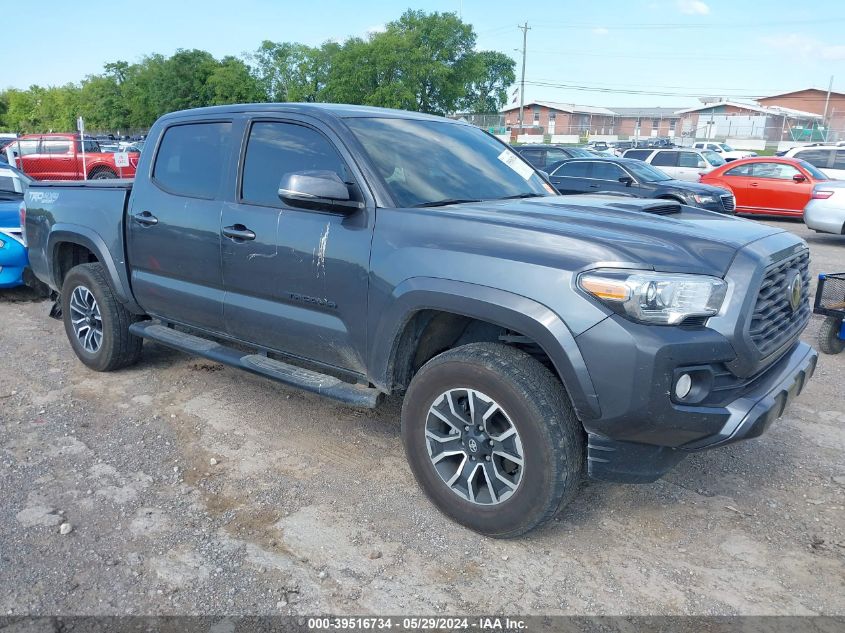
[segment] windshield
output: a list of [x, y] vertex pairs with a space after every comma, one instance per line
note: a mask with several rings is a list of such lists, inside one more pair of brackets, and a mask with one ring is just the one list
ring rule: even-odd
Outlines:
[[797, 159], [802, 168], [809, 173], [814, 180], [820, 180], [825, 181], [830, 180], [830, 178], [810, 163], [801, 159]]
[[725, 164], [727, 162], [715, 152], [710, 150], [703, 150], [701, 153], [710, 164], [714, 166], [720, 166]]
[[734, 150], [732, 147], [724, 143], [717, 144], [723, 151], [728, 152], [733, 152]]
[[344, 121], [363, 146], [399, 207], [411, 207], [449, 201], [466, 201], [552, 195], [545, 187], [545, 183], [535, 170], [514, 152], [480, 129], [472, 126], [446, 122], [393, 118], [349, 118]]
[[625, 163], [625, 168], [634, 174], [638, 181], [643, 182], [659, 182], [673, 179], [665, 173], [647, 163], [632, 160]]

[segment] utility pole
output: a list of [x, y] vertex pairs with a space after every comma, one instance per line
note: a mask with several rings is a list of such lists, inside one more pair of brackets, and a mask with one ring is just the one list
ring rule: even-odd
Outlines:
[[827, 123], [827, 116], [830, 96], [834, 77], [831, 76], [827, 93], [824, 110], [823, 119], [823, 124], [825, 128], [825, 140], [827, 140], [829, 136], [829, 127]]
[[531, 29], [529, 28], [527, 21], [522, 26], [518, 26], [519, 29], [523, 31], [522, 63], [520, 90], [520, 99], [519, 122], [520, 129], [524, 127], [524, 96], [525, 74], [526, 55], [527, 37], [527, 31]]

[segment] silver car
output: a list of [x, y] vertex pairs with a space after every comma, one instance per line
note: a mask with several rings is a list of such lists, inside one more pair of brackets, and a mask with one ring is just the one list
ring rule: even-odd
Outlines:
[[804, 209], [804, 221], [807, 227], [819, 232], [839, 234], [845, 234], [845, 181], [830, 181], [815, 185], [813, 191], [811, 199]]

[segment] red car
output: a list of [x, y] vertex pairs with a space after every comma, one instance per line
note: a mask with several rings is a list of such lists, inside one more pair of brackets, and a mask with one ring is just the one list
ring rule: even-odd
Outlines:
[[730, 190], [735, 196], [737, 213], [792, 216], [802, 217], [804, 208], [811, 198], [813, 187], [816, 183], [831, 180], [809, 162], [798, 159], [775, 157], [756, 157], [731, 161], [701, 176], [700, 182]]
[[128, 154], [128, 165], [117, 166], [115, 153], [102, 152], [98, 143], [89, 139], [81, 140], [78, 134], [32, 134], [22, 136], [11, 144], [13, 155], [17, 167], [36, 180], [84, 180], [86, 173], [88, 179], [126, 178], [134, 178], [139, 156], [136, 152]]

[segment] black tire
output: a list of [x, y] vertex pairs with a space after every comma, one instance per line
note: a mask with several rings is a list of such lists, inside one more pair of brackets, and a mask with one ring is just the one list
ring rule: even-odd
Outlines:
[[[435, 505], [451, 519], [479, 533], [496, 538], [509, 538], [521, 535], [549, 520], [573, 498], [579, 487], [585, 464], [585, 446], [584, 431], [559, 380], [537, 360], [517, 349], [494, 343], [472, 343], [442, 353], [425, 364], [414, 377], [404, 399], [401, 420], [401, 433], [408, 461], [420, 486]], [[461, 496], [448, 486], [433, 464], [425, 434], [430, 407], [446, 390], [463, 388], [476, 390], [492, 398], [507, 415], [521, 440], [524, 463], [519, 484], [509, 497], [494, 505], [481, 505]]]
[[[140, 357], [143, 339], [130, 334], [128, 327], [139, 318], [127, 311], [114, 295], [103, 266], [99, 263], [90, 263], [76, 266], [70, 270], [64, 281], [61, 294], [62, 318], [67, 336], [76, 355], [85, 365], [96, 371], [112, 371], [136, 363]], [[72, 321], [73, 315], [70, 304], [74, 291], [78, 288], [84, 288], [93, 295], [100, 313], [102, 337], [101, 343], [95, 351], [86, 350], [83, 343], [75, 332]]]
[[105, 168], [93, 170], [88, 180], [105, 179], [117, 179], [117, 174], [109, 169]]
[[842, 319], [828, 315], [824, 320], [819, 331], [818, 338], [818, 343], [820, 351], [827, 354], [837, 354], [845, 350], [845, 340], [838, 337], [842, 326]]

